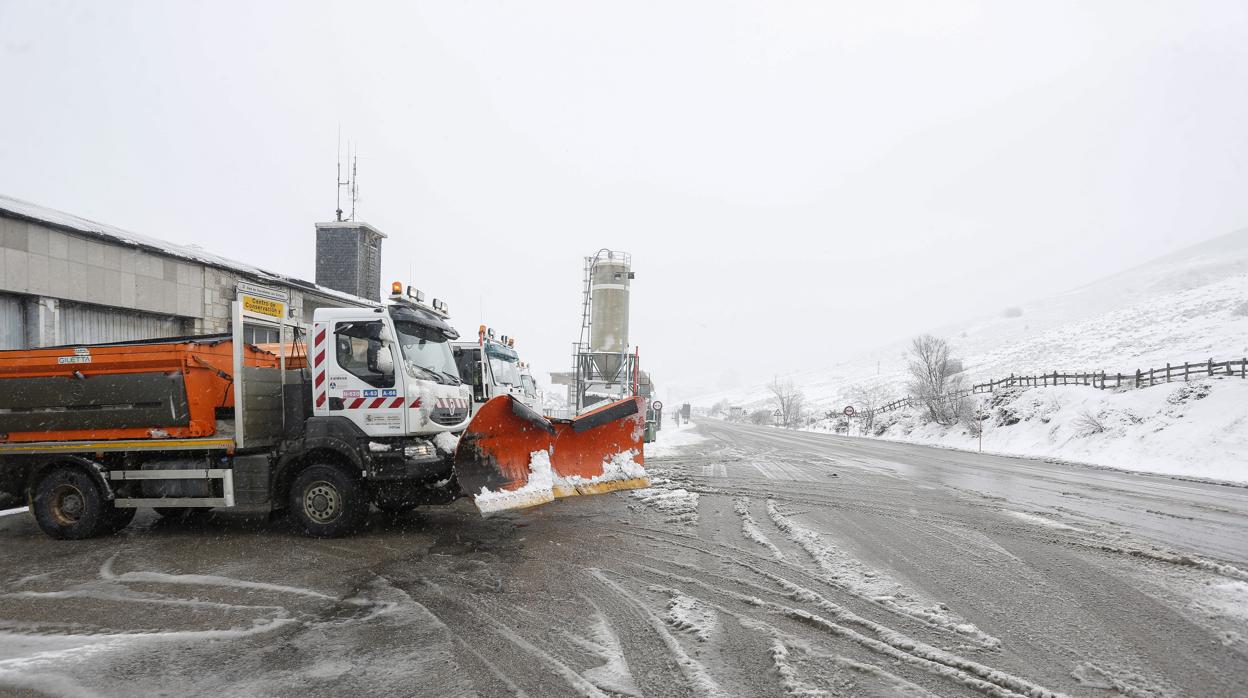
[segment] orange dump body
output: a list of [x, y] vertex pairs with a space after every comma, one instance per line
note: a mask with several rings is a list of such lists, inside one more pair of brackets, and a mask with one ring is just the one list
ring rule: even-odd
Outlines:
[[[295, 370], [307, 368], [306, 344], [302, 342], [297, 343], [285, 343], [285, 361], [287, 370]], [[280, 343], [275, 342], [273, 343], [262, 343], [255, 345], [259, 349], [275, 355], [275, 359], [284, 346]]]
[[[233, 370], [232, 341], [225, 338], [149, 343], [0, 351], [0, 442], [66, 441], [160, 438], [195, 438], [215, 435], [218, 408], [233, 408], [232, 374]], [[279, 357], [250, 345], [244, 349], [244, 364], [249, 367], [279, 368]]]

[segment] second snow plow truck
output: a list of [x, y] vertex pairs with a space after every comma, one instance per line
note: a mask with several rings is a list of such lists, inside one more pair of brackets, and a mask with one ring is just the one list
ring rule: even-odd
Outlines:
[[[132, 520], [137, 507], [152, 507], [165, 516], [183, 516], [196, 510], [234, 507], [288, 514], [304, 534], [320, 537], [344, 536], [362, 525], [371, 505], [394, 512], [469, 495], [483, 513], [529, 506], [566, 496], [646, 486], [642, 440], [644, 421], [639, 398], [627, 398], [572, 420], [548, 420], [510, 395], [497, 396], [471, 415], [472, 391], [459, 378], [450, 343], [459, 336], [449, 323], [446, 303], [424, 304], [422, 294], [397, 283], [384, 307], [317, 308], [308, 332], [290, 322], [282, 296], [267, 297], [255, 289], [241, 290], [233, 305], [232, 334], [0, 352], [0, 491], [25, 498], [39, 527], [52, 538], [79, 539], [120, 530]], [[270, 344], [253, 344], [260, 336], [277, 340]]]

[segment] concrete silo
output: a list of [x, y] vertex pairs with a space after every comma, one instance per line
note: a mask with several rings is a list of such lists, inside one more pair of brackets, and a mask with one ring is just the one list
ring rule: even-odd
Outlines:
[[551, 373], [554, 384], [568, 386], [569, 411], [573, 415], [583, 413], [602, 403], [612, 401], [638, 393], [641, 374], [638, 370], [636, 349], [630, 349], [629, 334], [630, 290], [633, 275], [631, 255], [624, 252], [603, 249], [584, 259], [583, 292], [580, 338], [572, 346], [572, 371], [565, 373]]
[[607, 250], [602, 250], [592, 261], [589, 272], [589, 351], [593, 355], [597, 370], [603, 377], [612, 377], [619, 374], [629, 349], [629, 302], [630, 286], [633, 276], [630, 254]]

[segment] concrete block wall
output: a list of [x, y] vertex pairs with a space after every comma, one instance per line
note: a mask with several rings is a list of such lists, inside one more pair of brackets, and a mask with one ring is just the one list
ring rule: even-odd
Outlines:
[[[65, 231], [39, 223], [0, 216], [0, 293], [17, 294], [24, 299], [27, 346], [46, 346], [58, 343], [59, 302], [68, 301], [180, 318], [190, 333], [221, 333], [229, 329], [231, 307], [239, 280], [270, 286], [278, 286], [271, 279], [254, 278], [232, 270], [214, 267]], [[311, 308], [350, 304], [342, 299], [290, 286], [292, 317], [310, 323]]]
[[205, 313], [200, 292], [203, 286], [203, 266], [191, 262], [174, 259], [141, 250], [73, 234], [31, 222], [0, 216], [0, 291], [48, 297], [137, 310], [157, 314], [199, 318]]

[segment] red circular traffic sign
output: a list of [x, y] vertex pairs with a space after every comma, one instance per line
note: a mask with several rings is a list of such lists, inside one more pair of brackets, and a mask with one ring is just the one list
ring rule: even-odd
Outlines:
[[846, 406], [843, 411], [843, 414], [848, 417], [852, 417], [857, 413], [853, 406]]
[[663, 404], [661, 401], [655, 400], [652, 404], [653, 409], [660, 411], [663, 409]]

